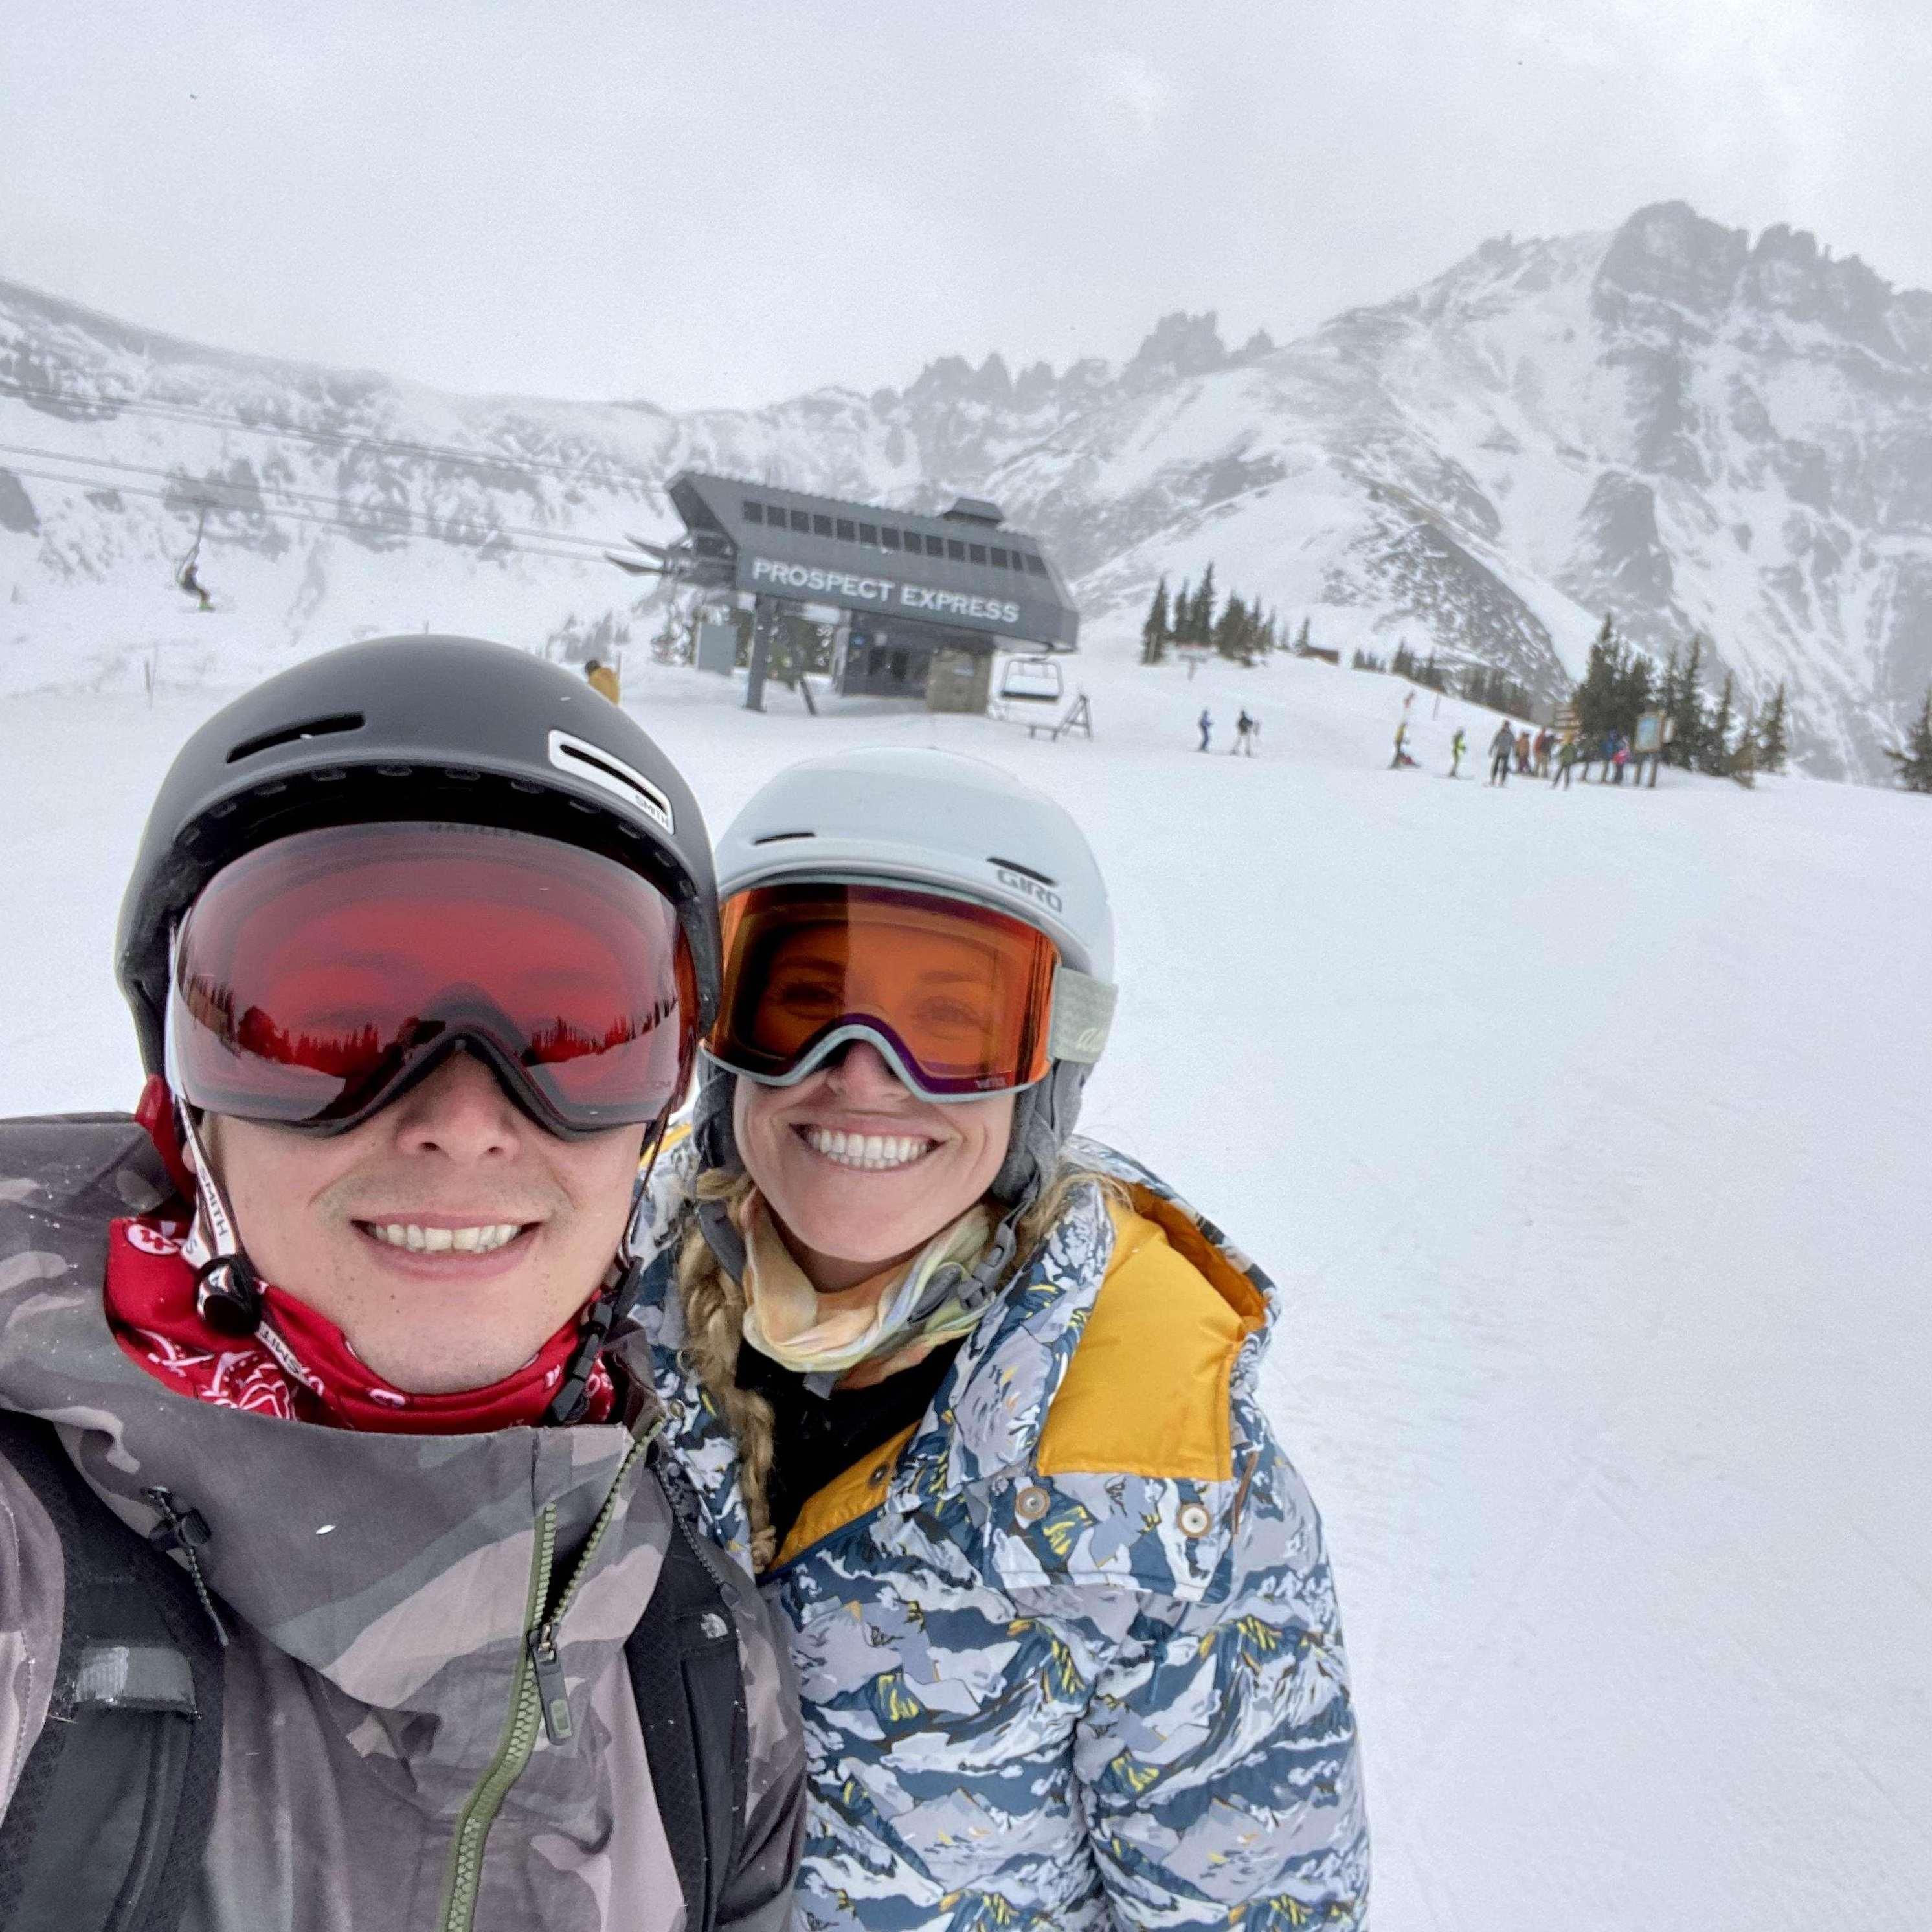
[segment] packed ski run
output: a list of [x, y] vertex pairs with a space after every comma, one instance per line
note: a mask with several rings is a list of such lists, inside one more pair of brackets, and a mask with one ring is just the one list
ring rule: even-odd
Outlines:
[[[1323, 1507], [1348, 1636], [1375, 1838], [1376, 1925], [1437, 1932], [1508, 1928], [1916, 1926], [1932, 1875], [1932, 1710], [1921, 1660], [1932, 1648], [1932, 1456], [1922, 1414], [1932, 1322], [1922, 1292], [1932, 896], [1922, 800], [1795, 778], [1742, 788], [1666, 770], [1658, 786], [1482, 782], [1496, 714], [1418, 692], [1404, 734], [1414, 766], [1388, 768], [1406, 684], [1310, 662], [1141, 670], [1118, 648], [1078, 661], [1094, 735], [1030, 737], [1021, 718], [946, 718], [851, 700], [811, 718], [777, 685], [761, 717], [736, 709], [741, 684], [630, 660], [624, 700], [691, 779], [714, 830], [784, 764], [860, 744], [934, 745], [992, 759], [1064, 803], [1091, 838], [1115, 902], [1121, 1004], [1081, 1122], [1198, 1199], [1282, 1287], [1287, 1309], [1265, 1376], [1274, 1425]], [[0, 1042], [0, 1112], [128, 1106], [139, 1072], [108, 939], [139, 830], [162, 770], [221, 693], [163, 687], [152, 704], [125, 690], [9, 698], [0, 782], [17, 920]], [[1448, 778], [1456, 729], [1473, 749]], [[1203, 754], [1198, 715], [1222, 721]]]

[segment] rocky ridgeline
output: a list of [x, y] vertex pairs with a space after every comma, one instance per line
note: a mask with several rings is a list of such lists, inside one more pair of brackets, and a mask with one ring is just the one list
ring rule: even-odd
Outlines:
[[[1209, 316], [1168, 316], [1125, 364], [934, 362], [902, 391], [822, 391], [758, 411], [664, 412], [650, 405], [446, 397], [376, 375], [308, 368], [172, 341], [25, 290], [0, 286], [0, 689], [132, 675], [143, 659], [184, 676], [224, 677], [378, 628], [433, 621], [538, 641], [652, 622], [648, 601], [600, 559], [602, 542], [673, 527], [659, 485], [686, 464], [921, 508], [963, 491], [996, 499], [1076, 577], [1094, 648], [1129, 648], [1154, 582], [1220, 562], [1294, 626], [1309, 617], [1318, 642], [1386, 652], [1396, 643], [1494, 665], [1546, 699], [1564, 690], [1606, 610], [1625, 636], [1658, 653], [1700, 630], [1748, 702], [1787, 683], [1796, 762], [1822, 775], [1876, 778], [1932, 677], [1932, 295], [1895, 291], [1868, 268], [1781, 226], [1754, 238], [1670, 203], [1642, 211], [1612, 235], [1489, 242], [1426, 286], [1278, 346], [1262, 333], [1231, 349]], [[189, 622], [170, 579], [205, 502], [214, 614]]]

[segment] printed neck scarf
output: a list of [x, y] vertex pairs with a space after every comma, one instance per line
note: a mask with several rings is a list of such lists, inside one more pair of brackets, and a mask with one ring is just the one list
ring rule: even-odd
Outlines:
[[813, 1377], [834, 1377], [860, 1364], [964, 1335], [974, 1328], [992, 1298], [970, 1310], [960, 1301], [956, 1286], [930, 1306], [934, 1276], [950, 1264], [956, 1270], [956, 1285], [968, 1276], [990, 1242], [994, 1224], [985, 1208], [976, 1204], [937, 1234], [908, 1263], [898, 1264], [856, 1286], [871, 1295], [852, 1294], [850, 1305], [827, 1307], [786, 1246], [763, 1198], [754, 1188], [734, 1216], [746, 1244], [744, 1339], [752, 1348], [787, 1368]]
[[[209, 1329], [196, 1311], [196, 1274], [186, 1253], [189, 1232], [179, 1223], [141, 1217], [114, 1221], [110, 1229], [104, 1296], [108, 1319], [118, 1344], [133, 1360], [171, 1389], [200, 1400], [286, 1420], [370, 1431], [422, 1434], [478, 1433], [541, 1423], [579, 1338], [576, 1318], [552, 1336], [529, 1362], [505, 1378], [480, 1389], [428, 1395], [388, 1388], [356, 1355], [341, 1330], [292, 1295], [264, 1283], [264, 1317], [254, 1336], [231, 1337]], [[590, 1378], [586, 1421], [608, 1420], [616, 1406], [612, 1376], [600, 1358]]]

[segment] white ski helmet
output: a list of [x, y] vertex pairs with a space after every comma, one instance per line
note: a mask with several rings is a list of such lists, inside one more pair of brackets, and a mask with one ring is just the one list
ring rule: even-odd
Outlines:
[[[715, 855], [720, 902], [752, 888], [789, 881], [889, 882], [993, 908], [1042, 932], [1058, 950], [1049, 1073], [1018, 1095], [1010, 1150], [992, 1189], [998, 1198], [1022, 1205], [1042, 1186], [1076, 1121], [1084, 1081], [1104, 1047], [1114, 1002], [1112, 920], [1105, 884], [1087, 838], [1065, 808], [988, 761], [932, 748], [878, 748], [811, 759], [778, 773], [748, 802], [722, 836]], [[734, 1075], [710, 1062], [699, 1107], [700, 1148], [708, 1163], [736, 1165], [729, 1119]]]

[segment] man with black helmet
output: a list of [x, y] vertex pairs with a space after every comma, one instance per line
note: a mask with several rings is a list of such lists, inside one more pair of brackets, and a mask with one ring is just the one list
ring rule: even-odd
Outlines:
[[10, 1927], [536, 1928], [541, 1932], [776, 1932], [787, 1923], [803, 1809], [800, 1738], [785, 1653], [737, 1556], [705, 1543], [629, 1310], [638, 1285], [637, 1174], [652, 1158], [717, 1000], [716, 912], [708, 839], [688, 788], [636, 722], [560, 668], [472, 640], [418, 637], [352, 646], [286, 672], [224, 710], [188, 742], [162, 786], [124, 904], [117, 956], [150, 1078], [140, 1114], [0, 1123], [0, 1920]]

